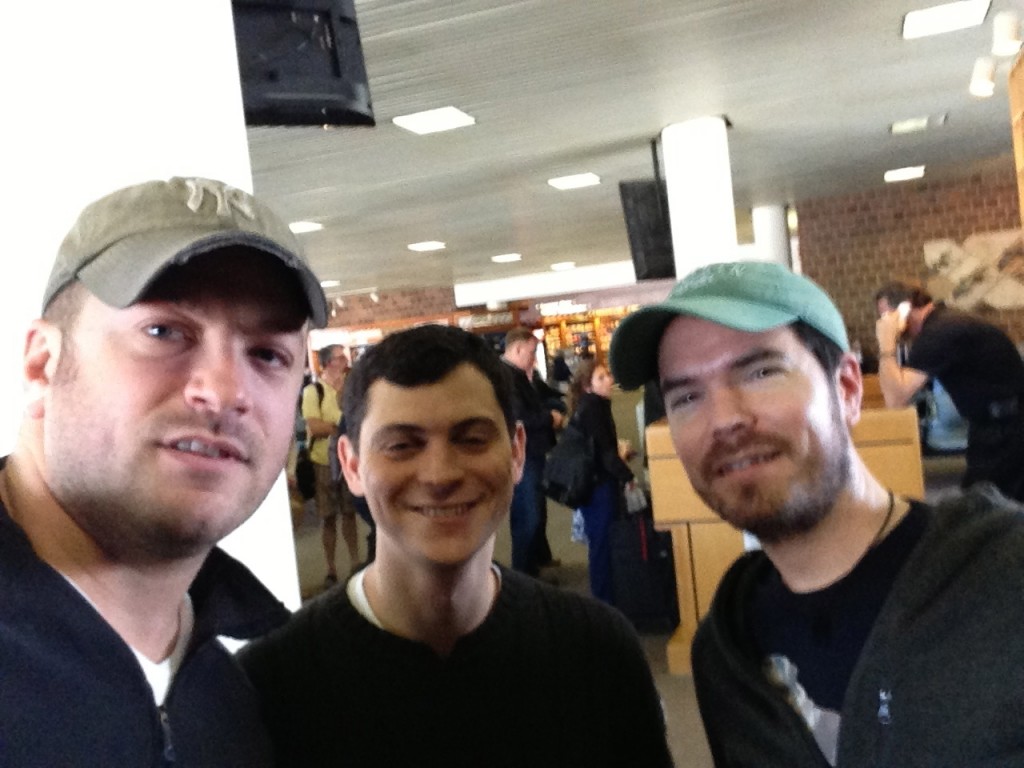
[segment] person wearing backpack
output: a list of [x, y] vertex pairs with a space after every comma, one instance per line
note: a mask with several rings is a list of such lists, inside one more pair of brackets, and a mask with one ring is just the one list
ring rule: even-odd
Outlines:
[[594, 597], [610, 604], [613, 600], [610, 534], [612, 523], [618, 512], [622, 486], [634, 482], [634, 476], [626, 462], [630, 452], [628, 442], [619, 442], [612, 414], [610, 396], [615, 382], [607, 367], [590, 358], [580, 362], [570, 384], [571, 420], [592, 442], [595, 461], [595, 485], [589, 500], [579, 507], [585, 522], [585, 530], [588, 541], [588, 568], [591, 592]]
[[319, 380], [305, 387], [302, 394], [302, 414], [306, 424], [308, 451], [313, 464], [316, 478], [315, 491], [315, 504], [321, 524], [321, 535], [327, 570], [325, 586], [330, 587], [338, 582], [336, 559], [337, 519], [341, 515], [342, 535], [348, 550], [350, 564], [353, 568], [360, 562], [355, 513], [351, 500], [339, 479], [331, 476], [330, 445], [342, 416], [339, 397], [348, 367], [348, 359], [341, 345], [331, 345], [317, 351], [321, 371]]

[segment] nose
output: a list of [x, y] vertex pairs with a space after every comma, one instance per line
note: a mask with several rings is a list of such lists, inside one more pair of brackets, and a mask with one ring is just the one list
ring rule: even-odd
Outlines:
[[706, 396], [706, 405], [711, 432], [714, 437], [723, 437], [751, 426], [753, 416], [746, 399], [746, 395], [737, 387], [729, 386], [724, 386], [710, 389]]
[[438, 495], [442, 495], [451, 491], [460, 483], [462, 472], [456, 451], [451, 447], [447, 441], [435, 440], [430, 443], [422, 453], [418, 475], [421, 482], [428, 486]]
[[232, 411], [242, 413], [251, 409], [251, 401], [246, 385], [246, 363], [244, 353], [228, 344], [208, 344], [197, 350], [185, 389], [185, 398], [188, 405], [197, 411], [217, 415]]

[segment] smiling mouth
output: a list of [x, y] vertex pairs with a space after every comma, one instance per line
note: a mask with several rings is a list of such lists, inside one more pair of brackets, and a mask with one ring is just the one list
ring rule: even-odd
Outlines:
[[429, 518], [451, 518], [460, 517], [468, 514], [473, 505], [466, 502], [465, 504], [442, 506], [419, 506], [415, 507], [417, 512]]
[[181, 440], [171, 445], [171, 449], [181, 452], [216, 459], [239, 459], [237, 455], [201, 441], [193, 439], [194, 440]]
[[715, 473], [719, 477], [723, 477], [731, 473], [741, 471], [750, 467], [765, 463], [775, 459], [781, 454], [777, 450], [772, 452], [748, 456], [725, 463], [719, 465]]

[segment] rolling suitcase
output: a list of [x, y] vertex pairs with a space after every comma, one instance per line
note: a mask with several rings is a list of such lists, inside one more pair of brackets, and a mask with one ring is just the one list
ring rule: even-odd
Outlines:
[[671, 533], [655, 531], [650, 512], [625, 516], [612, 522], [611, 535], [612, 565], [612, 580], [614, 604], [633, 624], [638, 631], [655, 633], [670, 632], [679, 624], [679, 615], [671, 538]]

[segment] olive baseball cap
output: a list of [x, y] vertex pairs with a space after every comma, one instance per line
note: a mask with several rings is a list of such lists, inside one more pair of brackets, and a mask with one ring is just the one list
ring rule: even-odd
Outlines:
[[313, 327], [325, 327], [328, 315], [326, 298], [318, 280], [308, 264], [299, 243], [286, 224], [266, 206], [246, 192], [211, 179], [178, 177], [165, 181], [151, 181], [120, 189], [86, 206], [60, 246], [43, 298], [43, 310], [69, 283], [79, 279], [101, 302], [122, 309], [138, 301], [161, 273], [169, 267], [183, 264], [195, 256], [238, 245], [276, 257], [294, 272], [304, 293]]
[[766, 331], [800, 320], [819, 331], [845, 351], [849, 345], [844, 321], [832, 300], [822, 288], [811, 280], [775, 263], [745, 261], [713, 264], [697, 269], [675, 285], [667, 298], [660, 303], [643, 307], [625, 317], [615, 330], [610, 345], [610, 363], [615, 380], [625, 389], [633, 389], [657, 378], [659, 344], [666, 327], [676, 316], [687, 315], [697, 317], [734, 329], [753, 333]]

